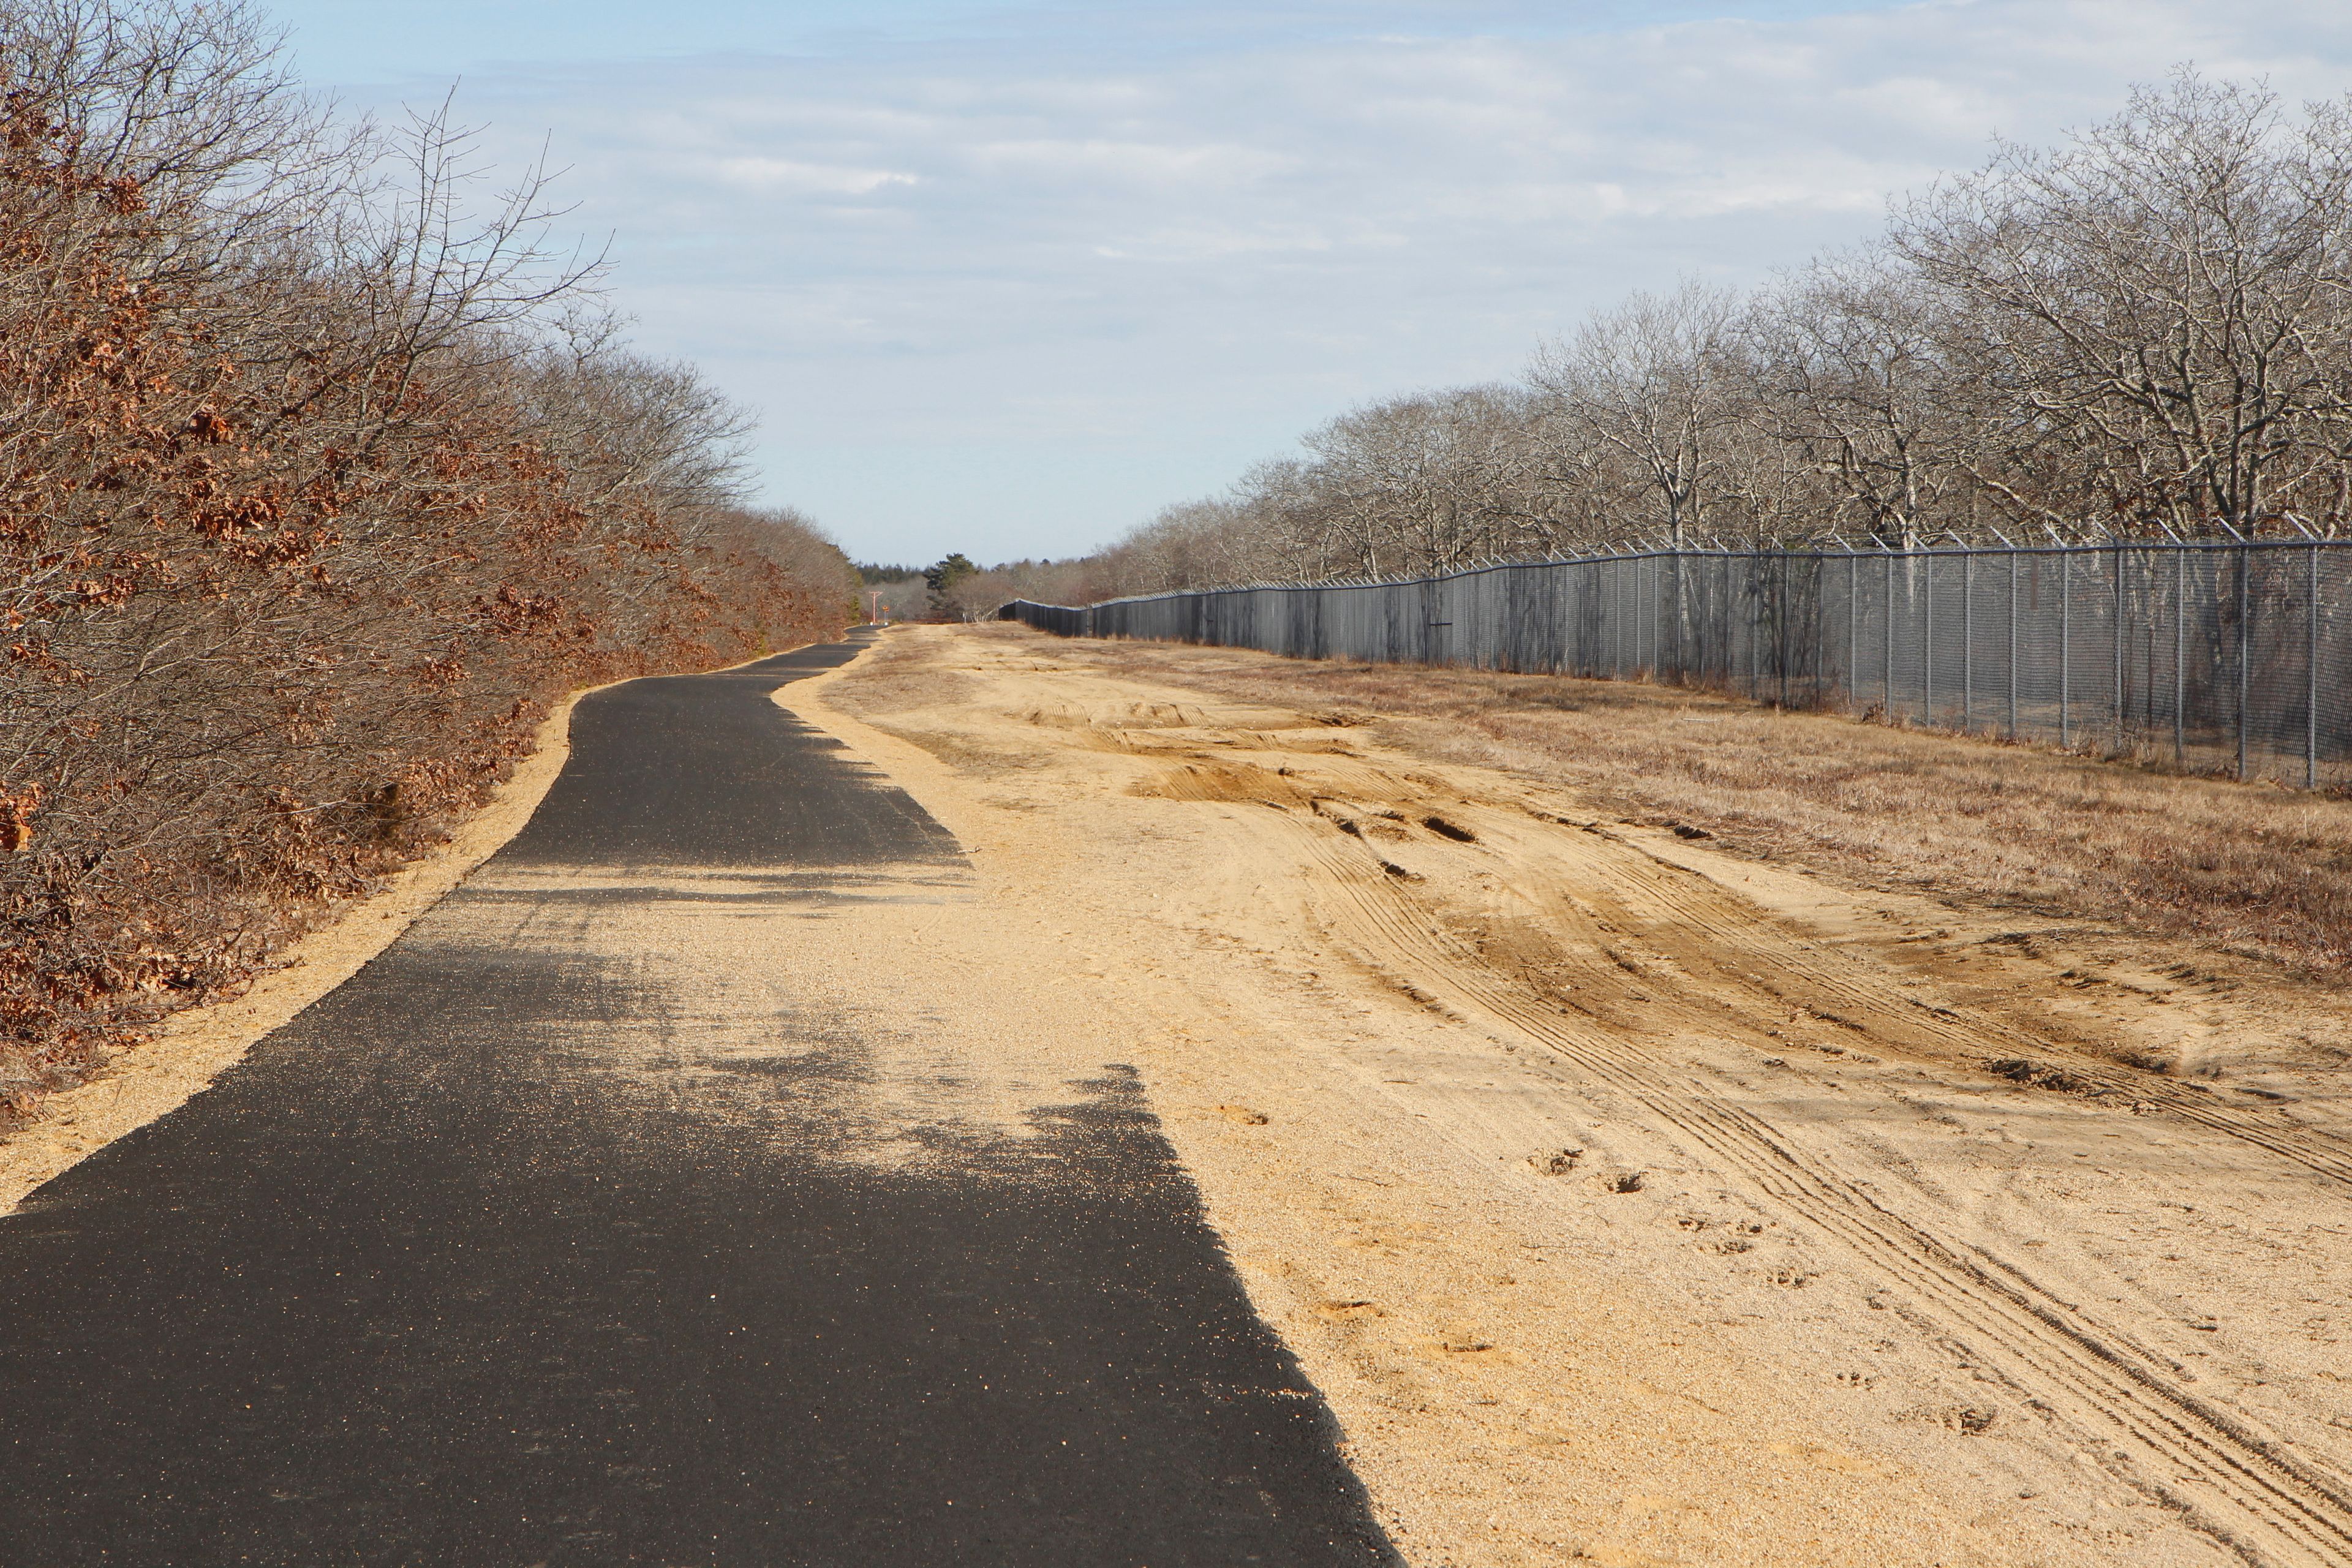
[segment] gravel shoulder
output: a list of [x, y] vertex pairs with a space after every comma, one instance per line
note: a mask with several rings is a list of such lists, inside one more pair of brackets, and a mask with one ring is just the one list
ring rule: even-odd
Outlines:
[[2350, 1037], [2341, 991], [2182, 931], [2161, 937], [1948, 886], [1872, 884], [1833, 863], [1684, 835], [1622, 794], [1465, 760], [1492, 737], [1424, 716], [1416, 731], [1262, 685], [1245, 700], [1131, 646], [1110, 658], [1010, 627], [903, 629], [856, 664], [779, 699], [887, 773], [969, 848], [992, 971], [1058, 995], [1076, 1029], [1118, 1035], [1256, 1303], [1329, 1401], [1391, 1539], [1414, 1563], [2295, 1563], [2352, 1561], [2352, 1386], [2343, 1345], [2352, 1273], [2352, 1113], [2335, 1043]]

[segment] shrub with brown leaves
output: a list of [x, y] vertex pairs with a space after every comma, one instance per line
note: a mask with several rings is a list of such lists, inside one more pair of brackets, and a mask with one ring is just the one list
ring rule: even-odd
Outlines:
[[635, 358], [585, 308], [586, 270], [544, 250], [544, 180], [534, 174], [473, 216], [465, 133], [429, 115], [399, 135], [335, 127], [286, 81], [272, 38], [239, 5], [0, 0], [0, 1101], [12, 1109], [79, 1075], [174, 1007], [235, 990], [309, 921], [425, 847], [504, 774], [552, 700], [570, 688], [644, 670], [711, 668], [840, 629], [855, 587], [842, 557], [793, 515], [754, 516], [736, 501], [740, 419], [689, 370]]

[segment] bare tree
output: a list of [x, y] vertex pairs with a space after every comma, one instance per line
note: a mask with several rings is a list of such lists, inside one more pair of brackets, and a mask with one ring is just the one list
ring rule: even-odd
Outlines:
[[1529, 384], [1549, 399], [1547, 421], [1561, 428], [1558, 438], [1572, 449], [1596, 447], [1612, 453], [1633, 472], [1672, 546], [1680, 548], [1687, 532], [1708, 521], [1724, 433], [1732, 423], [1738, 381], [1735, 371], [1737, 295], [1691, 279], [1665, 296], [1637, 292], [1614, 310], [1595, 314], [1570, 338], [1540, 344], [1528, 374]]
[[1946, 520], [1944, 503], [1958, 476], [1952, 385], [1941, 328], [1916, 280], [1883, 250], [1868, 249], [1822, 258], [1757, 297], [1744, 321], [1754, 385], [1743, 404], [1748, 421], [1769, 443], [1787, 448], [1798, 465], [1822, 481], [1822, 510], [1811, 524], [1815, 530], [1851, 518], [1871, 535], [1909, 545]]
[[2159, 522], [2188, 532], [2217, 523], [2245, 531], [2294, 506], [2342, 519], [2347, 444], [2347, 294], [2352, 280], [2352, 121], [2344, 104], [2315, 106], [2297, 124], [2266, 90], [2210, 82], [2184, 70], [2167, 88], [2137, 89], [2126, 111], [2052, 152], [2006, 145], [1985, 168], [1909, 205], [1895, 224], [1890, 242], [1948, 312], [1959, 377], [1987, 390], [1988, 429], [1958, 447], [1972, 479], [2016, 515], [2065, 531], [2087, 521], [2122, 529]]

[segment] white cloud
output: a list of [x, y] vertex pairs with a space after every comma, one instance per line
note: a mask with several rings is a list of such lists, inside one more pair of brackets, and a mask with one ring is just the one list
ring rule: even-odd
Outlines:
[[1888, 195], [1981, 160], [1993, 132], [2038, 141], [2116, 110], [2126, 88], [2190, 58], [2215, 75], [2264, 75], [2290, 99], [2352, 89], [2352, 9], [2320, 0], [1951, 0], [1763, 19], [1562, 27], [1559, 5], [1386, 3], [1360, 33], [1300, 0], [1244, 16], [1181, 5], [1016, 14], [989, 32], [845, 44], [819, 55], [722, 56], [472, 74], [462, 107], [499, 123], [519, 159], [549, 127], [583, 228], [614, 230], [617, 288], [648, 349], [694, 357], [764, 414], [772, 489], [830, 518], [859, 548], [887, 554], [1072, 552], [1286, 445], [1304, 426], [1375, 393], [1512, 374], [1533, 341], [1624, 290], [1692, 269], [1737, 282], [1872, 231]]
[[719, 160], [715, 172], [719, 182], [761, 191], [866, 195], [887, 186], [918, 184], [918, 176], [899, 172], [838, 167], [761, 156], [734, 156]]

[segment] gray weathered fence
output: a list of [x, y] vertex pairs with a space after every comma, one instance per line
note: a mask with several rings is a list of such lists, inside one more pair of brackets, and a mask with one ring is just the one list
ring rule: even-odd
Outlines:
[[1768, 551], [1667, 550], [1493, 566], [1426, 580], [1228, 589], [1121, 599], [1078, 608], [1013, 602], [999, 614], [1060, 635], [1177, 640], [1290, 655], [1653, 680], [1727, 689], [1793, 707], [1847, 709], [1927, 725], [2169, 759], [2185, 767], [2315, 786], [2352, 786], [2352, 540], [2263, 540], [2062, 546]]

